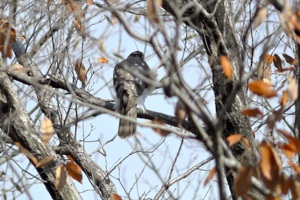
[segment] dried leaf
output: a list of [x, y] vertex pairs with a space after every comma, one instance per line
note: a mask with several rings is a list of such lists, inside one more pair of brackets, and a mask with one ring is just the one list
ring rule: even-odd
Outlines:
[[289, 102], [290, 101], [295, 101], [298, 97], [298, 85], [295, 78], [291, 77], [288, 77], [288, 82], [289, 82], [287, 91], [288, 91]]
[[291, 200], [292, 199], [299, 199], [300, 197], [300, 181], [299, 181], [296, 179], [294, 179], [290, 178], [289, 180], [289, 184], [292, 196]]
[[287, 71], [292, 71], [296, 69], [293, 67], [287, 67], [289, 68], [284, 68], [281, 70], [277, 70], [275, 71], [281, 73]]
[[87, 73], [85, 68], [82, 62], [78, 59], [75, 64], [75, 71], [77, 75], [79, 80], [80, 80], [85, 87], [87, 80]]
[[48, 143], [52, 137], [54, 133], [54, 130], [52, 121], [47, 117], [46, 116], [42, 122], [41, 127], [42, 138], [44, 143]]
[[64, 186], [66, 182], [66, 178], [67, 178], [65, 169], [63, 165], [59, 165], [58, 167], [57, 165], [56, 172], [56, 177], [55, 184], [55, 188], [60, 192]]
[[284, 57], [286, 62], [292, 65], [296, 65], [297, 63], [297, 59], [295, 59], [287, 54], [283, 54], [283, 58]]
[[134, 23], [138, 22], [141, 16], [142, 15], [135, 15], [134, 22]]
[[290, 166], [292, 166], [297, 173], [299, 176], [300, 174], [300, 166], [295, 164], [296, 163], [292, 163], [294, 162], [290, 160], [288, 162]]
[[280, 105], [282, 106], [286, 106], [286, 104], [287, 104], [289, 99], [288, 96], [288, 91], [287, 90], [283, 91], [283, 92], [282, 96], [280, 100]]
[[282, 194], [286, 195], [288, 193], [289, 187], [289, 179], [283, 172], [280, 177], [281, 195]]
[[267, 124], [270, 129], [273, 129], [275, 125], [275, 123], [280, 121], [281, 120], [283, 115], [284, 107], [280, 107], [280, 109], [276, 110], [274, 110], [270, 116], [268, 116], [267, 120]]
[[300, 154], [300, 139], [293, 137], [292, 135], [285, 131], [281, 129], [277, 129], [276, 131], [288, 139], [290, 143], [289, 147], [291, 151], [295, 151], [293, 152]]
[[214, 167], [214, 168], [210, 170], [209, 175], [207, 177], [204, 182], [204, 186], [206, 186], [210, 181], [212, 179], [216, 172], [216, 167]]
[[105, 57], [102, 57], [98, 58], [98, 60], [99, 63], [104, 63], [105, 64], [109, 62]]
[[237, 143], [241, 140], [243, 136], [240, 134], [234, 134], [229, 136], [225, 139], [228, 141], [229, 146], [231, 146]]
[[184, 121], [187, 115], [186, 109], [184, 105], [181, 101], [178, 101], [175, 108], [175, 116], [178, 122], [178, 124], [182, 125], [182, 124]]
[[263, 117], [263, 113], [259, 110], [261, 109], [256, 108], [250, 109], [249, 107], [248, 109], [244, 109], [242, 112], [243, 115], [250, 117]]
[[[153, 130], [161, 136], [165, 137], [169, 135], [169, 134], [172, 132], [168, 131], [158, 128], [152, 128]], [[165, 124], [159, 120], [157, 119], [154, 120], [150, 123], [154, 124], [161, 125], [165, 126]]]
[[259, 164], [261, 173], [264, 177], [265, 178], [270, 181], [273, 180], [277, 180], [278, 176], [279, 176], [279, 172], [281, 168], [281, 161], [279, 157], [278, 153], [275, 149], [272, 144], [267, 141], [263, 141], [260, 145], [259, 147], [259, 151], [261, 156], [261, 160]]
[[70, 161], [66, 163], [66, 169], [68, 173], [73, 179], [78, 181], [78, 182], [82, 183], [82, 172], [81, 167], [77, 165], [74, 161]]
[[162, 0], [147, 0], [147, 14], [149, 18], [152, 22], [157, 23], [159, 22], [158, 12], [159, 10], [162, 5]]
[[276, 92], [273, 89], [272, 90], [270, 85], [262, 81], [256, 81], [258, 80], [251, 82], [248, 84], [248, 88], [255, 94], [256, 94], [260, 96], [265, 96], [263, 97], [269, 98], [277, 96]]
[[12, 64], [14, 65], [10, 65], [8, 68], [8, 72], [11, 73], [16, 73], [26, 75], [30, 70], [29, 68], [25, 68], [25, 67], [19, 64]]
[[32, 163], [36, 166], [38, 162], [38, 160], [29, 150], [22, 146], [22, 144], [18, 142], [15, 142], [15, 144], [19, 149], [20, 152], [24, 154], [27, 158], [31, 160]]
[[259, 68], [258, 66], [257, 73], [258, 79], [262, 80], [270, 85], [272, 85], [271, 80], [272, 70], [270, 64], [267, 64], [261, 61], [260, 63], [259, 61]]
[[122, 198], [117, 194], [111, 194], [110, 197], [111, 200], [122, 200]]
[[262, 7], [264, 8], [260, 8], [255, 18], [254, 19], [253, 25], [253, 29], [257, 28], [266, 18], [267, 16], [267, 7]]
[[282, 152], [289, 158], [293, 158], [295, 154], [296, 150], [296, 148], [293, 143], [288, 143], [290, 144], [285, 144], [277, 146], [282, 150]]
[[75, 19], [73, 22], [73, 24], [78, 34], [84, 38], [88, 35], [87, 34], [85, 26], [80, 20]]
[[182, 39], [185, 41], [193, 38], [197, 36], [199, 34], [195, 33], [192, 33], [194, 34], [187, 35], [186, 38]]
[[238, 171], [234, 187], [234, 189], [237, 195], [241, 195], [241, 196], [247, 193], [247, 192], [251, 187], [251, 179], [253, 172], [253, 168], [250, 166], [242, 166]]
[[282, 62], [280, 57], [276, 54], [275, 54], [273, 58], [273, 62], [275, 67], [279, 70], [281, 70], [279, 71], [283, 70], [282, 66]]
[[220, 63], [225, 75], [228, 79], [231, 79], [233, 74], [232, 66], [231, 62], [227, 56], [223, 55], [221, 55], [220, 58]]
[[48, 156], [47, 156], [41, 160], [36, 164], [36, 167], [39, 168], [46, 166], [52, 162], [52, 160], [56, 157], [54, 155], [50, 155]]
[[268, 54], [261, 54], [264, 55], [263, 60], [263, 62], [267, 64], [271, 64], [273, 61], [274, 57], [272, 55]]
[[[243, 141], [244, 145], [248, 148], [252, 147], [251, 146], [247, 138], [245, 137], [243, 137]], [[254, 134], [254, 136], [255, 136], [255, 135]]]

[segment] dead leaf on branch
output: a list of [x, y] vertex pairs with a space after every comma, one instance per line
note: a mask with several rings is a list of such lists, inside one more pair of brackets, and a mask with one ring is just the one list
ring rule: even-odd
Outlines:
[[262, 81], [259, 81], [255, 80], [257, 81], [253, 81], [248, 84], [248, 87], [253, 93], [258, 95], [261, 96], [268, 98], [269, 98], [277, 96], [276, 92], [272, 89], [270, 85]]
[[42, 138], [44, 143], [48, 143], [52, 137], [54, 133], [54, 130], [52, 121], [47, 117], [46, 116], [42, 122], [41, 127]]
[[182, 125], [182, 124], [186, 118], [187, 114], [186, 109], [183, 103], [179, 100], [176, 105], [175, 110], [175, 116], [178, 122], [178, 124]]
[[282, 65], [282, 61], [280, 57], [279, 57], [276, 53], [273, 58], [273, 62], [275, 67], [280, 71], [282, 71], [283, 70]]
[[75, 64], [75, 71], [79, 80], [82, 82], [83, 86], [86, 86], [87, 80], [87, 73], [85, 68], [82, 62], [80, 62], [82, 61], [78, 59]]
[[242, 112], [243, 115], [250, 117], [263, 117], [263, 113], [261, 112], [259, 108], [247, 108], [249, 109], [244, 109]]
[[225, 75], [228, 79], [231, 79], [233, 74], [232, 65], [230, 60], [229, 59], [226, 55], [221, 55], [220, 58], [220, 63]]
[[34, 165], [35, 165], [35, 167], [38, 162], [38, 160], [29, 150], [22, 146], [22, 144], [18, 142], [15, 142], [15, 144], [19, 149], [20, 152], [24, 154], [27, 158], [31, 160]]
[[256, 17], [254, 18], [253, 25], [253, 29], [257, 28], [267, 17], [267, 8], [266, 6], [261, 8], [260, 8], [258, 12], [257, 13]]
[[204, 182], [204, 186], [206, 186], [214, 176], [216, 173], [216, 167], [215, 167], [211, 169], [208, 176], [207, 177]]
[[229, 146], [231, 146], [239, 142], [239, 140], [240, 142], [243, 136], [240, 134], [233, 134], [229, 136], [226, 138], [226, 139], [228, 143]]
[[274, 110], [271, 115], [268, 116], [267, 120], [267, 124], [269, 128], [269, 129], [273, 129], [275, 126], [276, 122], [278, 122], [282, 119], [284, 108], [282, 105], [278, 110]]
[[47, 156], [38, 162], [36, 166], [38, 168], [40, 168], [48, 165], [54, 160], [55, 156], [54, 155], [51, 155]]
[[82, 183], [82, 170], [80, 166], [76, 164], [71, 156], [69, 156], [67, 157], [71, 160], [66, 163], [66, 169], [68, 173], [73, 179], [78, 181], [78, 182]]
[[247, 192], [251, 187], [251, 178], [253, 173], [253, 169], [252, 166], [241, 166], [237, 173], [236, 180], [234, 185], [234, 189], [237, 195], [243, 195], [247, 193]]
[[102, 57], [98, 58], [98, 63], [105, 64], [109, 62], [108, 59], [105, 58], [105, 57]]
[[155, 23], [159, 23], [159, 18], [158, 13], [160, 9], [160, 8], [162, 5], [162, 0], [147, 0], [147, 13], [148, 17], [151, 21]]
[[114, 193], [115, 194], [111, 194], [110, 196], [111, 200], [122, 200], [122, 199], [119, 195]]
[[297, 65], [298, 61], [299, 60], [295, 59], [287, 54], [282, 54], [285, 59], [286, 62], [292, 65]]
[[292, 77], [288, 77], [287, 80], [288, 78], [288, 90], [287, 88], [288, 93], [289, 101], [295, 101], [298, 97], [298, 85], [296, 79]]
[[259, 151], [261, 159], [261, 160], [259, 164], [261, 173], [264, 177], [265, 178], [270, 181], [276, 181], [279, 176], [279, 173], [282, 166], [281, 163], [280, 157], [279, 157], [278, 153], [274, 147], [270, 142], [263, 140], [259, 147]]
[[55, 188], [60, 192], [62, 190], [66, 182], [66, 177], [67, 179], [65, 168], [63, 165], [59, 165], [59, 167], [58, 165], [56, 169], [56, 173]]
[[[169, 135], [169, 134], [172, 132], [168, 131], [158, 128], [152, 128], [155, 132], [161, 136], [165, 137]], [[157, 119], [154, 120], [150, 123], [155, 124], [165, 126], [165, 124], [159, 120]]]

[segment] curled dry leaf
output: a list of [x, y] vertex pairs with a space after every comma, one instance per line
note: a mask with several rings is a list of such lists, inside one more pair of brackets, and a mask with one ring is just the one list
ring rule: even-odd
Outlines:
[[162, 0], [147, 0], [147, 13], [148, 17], [152, 22], [157, 23], [159, 22], [159, 19], [158, 12], [162, 4]]
[[42, 138], [44, 143], [48, 143], [52, 137], [54, 133], [54, 130], [52, 121], [47, 117], [46, 116], [42, 122], [41, 127]]
[[204, 186], [206, 186], [210, 181], [212, 179], [216, 172], [216, 167], [215, 167], [211, 169], [208, 176], [207, 177], [204, 182]]
[[251, 178], [253, 173], [253, 169], [252, 166], [242, 166], [238, 171], [236, 179], [234, 186], [234, 189], [237, 195], [243, 195], [247, 193], [247, 192], [251, 187]]
[[70, 161], [66, 163], [66, 169], [68, 173], [73, 179], [78, 181], [78, 182], [82, 183], [82, 172], [81, 167], [77, 165], [74, 161]]
[[99, 59], [98, 57], [98, 62], [102, 64], [102, 63], [105, 64], [109, 62], [105, 57], [100, 57]]
[[263, 140], [259, 147], [259, 151], [261, 159], [260, 163], [259, 164], [260, 170], [263, 177], [270, 181], [275, 180], [279, 177], [279, 173], [282, 166], [281, 165], [281, 161], [277, 151], [275, 149], [273, 145], [270, 142]]
[[115, 194], [111, 194], [110, 196], [111, 200], [122, 200], [122, 199], [119, 195], [114, 193]]
[[232, 77], [233, 72], [232, 67], [232, 66], [231, 62], [227, 56], [223, 55], [221, 55], [220, 58], [220, 63], [225, 75], [228, 79], [231, 79]]
[[280, 71], [282, 71], [283, 70], [282, 65], [282, 61], [280, 57], [279, 57], [276, 53], [273, 58], [273, 62], [275, 67]]
[[237, 143], [241, 140], [243, 136], [240, 134], [234, 134], [229, 136], [225, 139], [228, 141], [229, 146], [231, 146]]
[[22, 146], [22, 144], [18, 142], [15, 142], [15, 144], [19, 149], [20, 152], [24, 154], [27, 158], [31, 160], [32, 163], [36, 166], [38, 162], [38, 160], [29, 150]]
[[284, 57], [286, 62], [292, 65], [296, 65], [298, 63], [297, 59], [295, 59], [287, 54], [283, 54], [283, 58]]
[[244, 109], [242, 112], [243, 115], [250, 117], [263, 117], [263, 113], [259, 110], [261, 109], [255, 108], [247, 108], [249, 109]]
[[[152, 128], [155, 132], [161, 136], [165, 137], [169, 135], [169, 134], [172, 132], [168, 131], [158, 128]], [[154, 120], [150, 123], [155, 124], [165, 126], [165, 124], [159, 120], [157, 119]]]
[[257, 13], [256, 17], [254, 18], [253, 25], [253, 29], [257, 28], [266, 18], [267, 16], [267, 7], [263, 7], [262, 9], [261, 7]]
[[63, 165], [58, 165], [56, 169], [56, 173], [55, 188], [60, 192], [64, 186], [66, 182], [66, 178], [67, 178], [65, 169]]
[[276, 92], [273, 90], [269, 84], [262, 81], [259, 81], [255, 80], [257, 81], [253, 81], [248, 84], [248, 88], [255, 94], [256, 94], [260, 96], [265, 96], [263, 97], [269, 98], [277, 96]]
[[36, 164], [36, 167], [39, 168], [46, 166], [52, 162], [52, 160], [56, 157], [54, 155], [50, 155], [48, 156], [47, 156], [41, 160]]
[[80, 62], [82, 61], [78, 59], [75, 64], [75, 71], [77, 75], [79, 80], [82, 82], [83, 86], [85, 86], [87, 81], [87, 73], [85, 68], [82, 62]]

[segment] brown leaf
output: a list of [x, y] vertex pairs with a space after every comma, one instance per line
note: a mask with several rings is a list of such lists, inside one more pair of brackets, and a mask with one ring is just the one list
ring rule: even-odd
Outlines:
[[199, 34], [196, 33], [192, 33], [194, 34], [187, 35], [183, 40], [185, 41], [193, 38], [197, 36]]
[[105, 64], [109, 62], [105, 57], [102, 57], [98, 58], [98, 60], [99, 63], [104, 63]]
[[300, 175], [300, 166], [295, 164], [296, 163], [292, 163], [294, 162], [290, 160], [288, 162], [290, 166], [292, 166], [294, 168], [295, 172], [297, 172], [298, 175]]
[[85, 86], [87, 81], [87, 73], [85, 68], [82, 62], [78, 59], [75, 64], [75, 71], [77, 75], [79, 80], [82, 82], [83, 86]]
[[287, 67], [289, 68], [284, 68], [281, 70], [277, 70], [275, 71], [281, 73], [287, 71], [292, 71], [296, 69], [293, 67]]
[[152, 22], [157, 23], [159, 22], [158, 12], [160, 8], [162, 5], [162, 0], [147, 0], [147, 13], [148, 17]]
[[292, 199], [299, 199], [300, 197], [300, 181], [299, 181], [296, 179], [294, 179], [290, 178], [289, 180], [289, 184], [292, 196], [291, 200]]
[[255, 18], [254, 17], [253, 25], [253, 29], [257, 28], [266, 18], [267, 16], [267, 7], [262, 7], [264, 8], [260, 8]]
[[73, 24], [78, 34], [84, 38], [88, 35], [87, 34], [85, 26], [80, 20], [76, 19], [73, 21]]
[[272, 70], [270, 64], [267, 64], [262, 61], [260, 63], [259, 61], [259, 66], [257, 70], [257, 73], [258, 79], [262, 80], [270, 85], [272, 85], [271, 80]]
[[289, 158], [293, 158], [295, 154], [296, 150], [297, 152], [296, 148], [293, 143], [289, 143], [287, 144], [279, 145], [278, 147], [280, 148], [285, 155]]
[[245, 137], [243, 137], [243, 141], [244, 145], [248, 148], [252, 147], [251, 146], [247, 138]]
[[270, 181], [274, 180], [278, 180], [277, 179], [279, 175], [279, 172], [281, 168], [281, 161], [279, 157], [278, 153], [275, 149], [272, 144], [267, 141], [263, 140], [259, 147], [259, 151], [261, 156], [261, 160], [259, 164], [261, 173], [264, 177], [265, 178]]
[[56, 169], [56, 173], [55, 188], [60, 192], [62, 190], [66, 182], [66, 178], [67, 178], [65, 169], [63, 165], [59, 165], [59, 167], [58, 165]]
[[38, 160], [29, 150], [22, 146], [22, 144], [18, 142], [15, 142], [15, 144], [19, 149], [20, 152], [24, 154], [27, 158], [31, 160], [32, 163], [36, 166], [36, 165], [38, 162]]
[[298, 85], [296, 79], [292, 77], [288, 77], [288, 82], [289, 82], [287, 91], [288, 91], [289, 102], [290, 101], [295, 101], [298, 97]]
[[250, 109], [249, 107], [248, 109], [244, 109], [242, 112], [243, 115], [250, 117], [263, 117], [263, 113], [259, 110], [261, 109], [256, 108]]
[[273, 58], [273, 62], [275, 67], [279, 70], [281, 71], [283, 69], [282, 66], [282, 62], [280, 57], [276, 54], [275, 54]]
[[253, 81], [248, 84], [248, 88], [255, 94], [260, 95], [258, 96], [263, 96], [267, 98], [269, 98], [277, 96], [276, 92], [273, 89], [272, 90], [270, 85], [262, 81], [256, 81], [258, 80], [254, 81]]
[[288, 139], [290, 143], [286, 148], [289, 148], [289, 150], [294, 151], [296, 153], [300, 154], [300, 139], [296, 138], [284, 130], [280, 129], [277, 129], [276, 131]]
[[50, 155], [48, 156], [47, 156], [41, 160], [36, 164], [36, 167], [39, 168], [46, 166], [52, 162], [52, 160], [56, 157], [54, 155]]
[[288, 98], [289, 100], [288, 95], [288, 91], [286, 90], [284, 91], [283, 92], [282, 97], [280, 101], [281, 106], [286, 106], [287, 102], [288, 104]]
[[46, 116], [42, 122], [41, 127], [42, 138], [44, 143], [48, 143], [52, 137], [54, 133], [54, 130], [52, 121], [47, 117]]
[[77, 165], [74, 161], [70, 161], [66, 163], [66, 169], [68, 173], [73, 179], [78, 181], [78, 182], [82, 183], [82, 172], [81, 167]]
[[187, 115], [186, 109], [183, 103], [179, 100], [176, 105], [175, 110], [175, 117], [177, 118], [178, 124], [182, 125], [182, 124], [184, 121]]
[[231, 79], [233, 74], [232, 65], [230, 60], [229, 59], [226, 55], [221, 55], [220, 58], [220, 63], [225, 75], [228, 79]]
[[241, 140], [243, 136], [240, 134], [234, 134], [229, 136], [225, 139], [228, 141], [229, 146], [231, 146], [237, 143]]
[[117, 194], [111, 194], [110, 196], [111, 200], [122, 200], [122, 198]]
[[251, 166], [242, 166], [238, 171], [236, 179], [234, 186], [234, 189], [237, 195], [241, 195], [241, 196], [247, 193], [247, 192], [251, 187], [251, 179], [253, 172], [253, 170]]
[[264, 54], [263, 61], [263, 62], [267, 64], [271, 64], [273, 61], [274, 57], [272, 55], [268, 54]]
[[207, 177], [204, 182], [204, 186], [206, 186], [210, 181], [212, 179], [216, 172], [216, 167], [214, 167], [214, 168], [210, 170], [209, 175]]
[[282, 194], [286, 195], [288, 193], [289, 189], [289, 179], [283, 172], [280, 177], [280, 181], [281, 193]]
[[270, 129], [273, 129], [275, 125], [275, 123], [280, 121], [282, 118], [284, 110], [284, 107], [280, 107], [280, 109], [276, 110], [273, 111], [271, 115], [268, 116], [267, 120], [267, 124]]
[[[152, 128], [153, 130], [161, 136], [165, 137], [169, 135], [169, 134], [172, 132], [168, 131], [158, 128]], [[154, 124], [161, 125], [165, 126], [165, 124], [159, 120], [157, 119], [154, 120], [150, 123]]]
[[138, 22], [141, 16], [142, 15], [135, 15], [134, 22], [134, 23]]
[[283, 58], [284, 57], [286, 62], [292, 65], [296, 65], [298, 63], [297, 60], [298, 59], [295, 59], [287, 54], [283, 54]]

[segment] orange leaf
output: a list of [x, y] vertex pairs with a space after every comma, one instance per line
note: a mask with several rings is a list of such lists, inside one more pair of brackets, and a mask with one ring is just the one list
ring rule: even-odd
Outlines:
[[283, 172], [280, 177], [280, 183], [281, 189], [281, 193], [285, 195], [288, 193], [289, 189], [289, 179]]
[[251, 187], [251, 179], [253, 172], [253, 170], [251, 166], [242, 166], [238, 171], [234, 187], [234, 189], [237, 195], [242, 195], [246, 194], [246, 193]]
[[296, 148], [293, 143], [288, 143], [290, 144], [285, 144], [277, 146], [282, 150], [282, 152], [289, 158], [293, 158], [294, 154], [295, 156]]
[[110, 196], [111, 200], [122, 200], [122, 198], [117, 194], [111, 194]]
[[255, 94], [260, 95], [258, 96], [263, 96], [267, 98], [275, 97], [277, 95], [275, 91], [273, 89], [272, 90], [270, 85], [262, 81], [256, 81], [258, 80], [251, 82], [248, 84], [248, 88]]
[[87, 73], [85, 68], [83, 64], [80, 60], [77, 60], [75, 64], [75, 71], [77, 75], [79, 80], [82, 82], [83, 86], [85, 86], [87, 81]]
[[109, 62], [105, 57], [102, 57], [98, 58], [98, 60], [99, 63], [104, 63], [105, 64]]
[[55, 184], [55, 188], [60, 192], [64, 186], [66, 182], [66, 173], [65, 169], [63, 165], [59, 165], [58, 167], [57, 165], [56, 172], [56, 177]]
[[288, 91], [286, 90], [284, 91], [283, 92], [282, 97], [280, 101], [281, 106], [286, 106], [286, 105], [288, 101]]
[[158, 14], [159, 8], [160, 8], [162, 4], [162, 0], [147, 0], [147, 14], [150, 20], [156, 23], [160, 22], [159, 21]]
[[212, 179], [216, 172], [216, 167], [214, 167], [214, 168], [210, 170], [209, 174], [205, 180], [204, 182], [204, 186], [206, 186], [211, 179]]
[[48, 156], [47, 156], [41, 160], [36, 164], [36, 167], [39, 168], [46, 166], [51, 163], [51, 161], [56, 157], [54, 155], [50, 155]]
[[72, 162], [67, 162], [66, 165], [66, 169], [68, 173], [73, 179], [78, 181], [78, 182], [82, 183], [82, 172], [81, 167], [76, 164], [75, 162], [71, 161]]
[[273, 61], [274, 56], [273, 58], [273, 56], [269, 54], [265, 54], [263, 61], [267, 64], [271, 64]]
[[24, 154], [27, 158], [31, 160], [32, 163], [36, 166], [38, 162], [38, 160], [29, 150], [22, 146], [22, 144], [18, 142], [15, 142], [15, 144], [19, 149], [20, 152]]
[[52, 137], [54, 133], [53, 123], [52, 122], [48, 117], [45, 117], [43, 121], [42, 122], [41, 126], [41, 130], [43, 141], [44, 143], [48, 143]]
[[247, 109], [246, 109], [242, 111], [242, 114], [246, 116], [253, 117], [263, 117], [263, 113], [259, 110], [261, 109], [256, 108], [250, 109], [251, 108]]
[[221, 55], [220, 58], [220, 63], [226, 77], [230, 79], [232, 78], [233, 70], [232, 71], [232, 66], [231, 62], [227, 56], [223, 55]]
[[290, 160], [288, 162], [290, 166], [292, 166], [297, 173], [299, 176], [300, 174], [300, 166], [295, 164]]
[[264, 177], [265, 178], [270, 181], [273, 180], [277, 180], [278, 176], [279, 176], [279, 172], [281, 168], [281, 161], [277, 152], [273, 146], [272, 144], [267, 141], [263, 141], [260, 145], [259, 147], [259, 151], [261, 156], [261, 160], [259, 164], [261, 173]]
[[[172, 132], [168, 131], [158, 128], [152, 128], [153, 130], [161, 136], [165, 137], [169, 135], [169, 134]], [[159, 120], [157, 119], [154, 120], [150, 123], [154, 124], [161, 125], [165, 126], [166, 125]]]
[[243, 137], [243, 139], [244, 145], [248, 148], [252, 147], [251, 146], [247, 138], [245, 137]]
[[225, 139], [228, 141], [229, 145], [230, 146], [231, 146], [237, 143], [241, 140], [243, 136], [240, 134], [234, 134], [229, 136]]
[[290, 150], [295, 152], [299, 154], [300, 154], [300, 139], [294, 137], [288, 133], [284, 130], [280, 129], [276, 129], [278, 130], [276, 131], [285, 137], [290, 141], [290, 145], [288, 146], [290, 149]]

